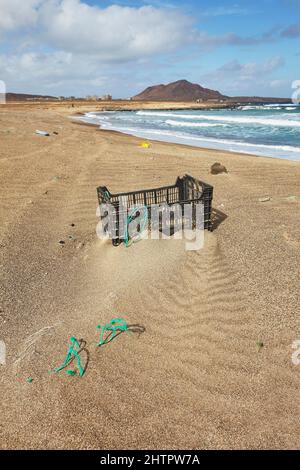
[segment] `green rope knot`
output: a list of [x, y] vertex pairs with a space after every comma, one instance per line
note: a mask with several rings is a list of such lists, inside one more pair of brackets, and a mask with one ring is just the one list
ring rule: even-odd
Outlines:
[[133, 207], [129, 212], [128, 214], [124, 237], [124, 242], [127, 248], [129, 245], [129, 226], [132, 221], [136, 218], [135, 216], [137, 212], [143, 213], [142, 214], [142, 219], [139, 225], [140, 225], [140, 229], [137, 233], [135, 237], [134, 242], [139, 241], [141, 238], [141, 233], [147, 228], [148, 224], [148, 211], [146, 206], [142, 205], [142, 206]]
[[[96, 328], [101, 329], [100, 340], [97, 346], [100, 346], [109, 342], [116, 336], [118, 330], [119, 331], [126, 331], [128, 330], [128, 326], [125, 320], [121, 318], [114, 318], [103, 326], [99, 325]], [[104, 341], [104, 335], [105, 331], [111, 331], [113, 335], [109, 335]]]
[[[70, 341], [70, 345], [68, 350], [66, 356], [65, 360], [62, 365], [57, 368], [54, 369], [54, 372], [57, 373], [66, 367], [72, 358], [75, 357], [79, 371], [80, 378], [81, 377], [82, 377], [84, 373], [84, 368], [82, 367], [80, 357], [78, 353], [80, 349], [80, 344], [76, 338], [71, 336]], [[72, 376], [76, 375], [76, 371], [69, 370], [65, 372], [71, 376]]]

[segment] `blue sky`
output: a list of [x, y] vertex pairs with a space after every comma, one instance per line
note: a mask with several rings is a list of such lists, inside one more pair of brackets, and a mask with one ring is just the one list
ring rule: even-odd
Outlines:
[[300, 0], [218, 1], [138, 0], [134, 1], [122, 0], [113, 2], [105, 0], [0, 0], [0, 80], [5, 81], [8, 91], [83, 96], [94, 94], [112, 93], [114, 97], [130, 97], [150, 85], [169, 82], [184, 78], [229, 95], [291, 96], [291, 83], [300, 78], [299, 62], [300, 54]]

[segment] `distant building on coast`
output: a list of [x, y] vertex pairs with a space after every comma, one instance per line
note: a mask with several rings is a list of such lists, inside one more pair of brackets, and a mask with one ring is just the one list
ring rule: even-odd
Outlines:
[[102, 101], [111, 101], [112, 99], [112, 95], [108, 94], [104, 94], [106, 95], [102, 95], [99, 99]]
[[108, 94], [107, 94], [100, 96], [94, 95], [90, 95], [86, 96], [86, 100], [91, 101], [110, 101], [112, 100], [112, 96]]

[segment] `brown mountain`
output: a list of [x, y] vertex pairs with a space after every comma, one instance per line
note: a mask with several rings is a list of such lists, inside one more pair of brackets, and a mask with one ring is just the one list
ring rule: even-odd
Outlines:
[[199, 99], [204, 101], [212, 99], [220, 100], [228, 98], [217, 91], [216, 91], [201, 87], [200, 85], [192, 83], [186, 80], [181, 80], [174, 82], [167, 85], [163, 85], [163, 84], [146, 88], [143, 92], [137, 95], [132, 98], [134, 100], [157, 101], [195, 101]]
[[27, 94], [21, 93], [7, 93], [6, 96], [6, 101], [11, 102], [31, 101], [39, 101], [48, 100], [50, 101], [57, 100], [57, 98], [52, 96], [38, 95]]

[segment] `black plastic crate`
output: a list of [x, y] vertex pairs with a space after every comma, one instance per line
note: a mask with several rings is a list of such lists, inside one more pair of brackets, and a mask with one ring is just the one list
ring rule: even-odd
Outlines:
[[196, 204], [202, 203], [204, 207], [204, 228], [212, 231], [212, 210], [213, 186], [203, 182], [188, 175], [182, 177], [178, 177], [174, 185], [161, 187], [157, 188], [130, 192], [114, 194], [110, 193], [107, 187], [103, 186], [98, 187], [97, 190], [99, 204], [109, 203], [113, 205], [116, 213], [114, 230], [109, 235], [114, 245], [118, 245], [124, 239], [119, 232], [119, 215], [122, 198], [126, 198], [126, 203], [128, 207], [133, 207], [142, 206], [148, 208], [148, 219], [150, 222], [151, 214], [151, 208], [153, 205], [168, 204], [168, 205], [179, 204], [183, 207], [183, 205], [188, 203], [192, 204], [193, 212], [193, 219], [195, 218], [196, 210]]

